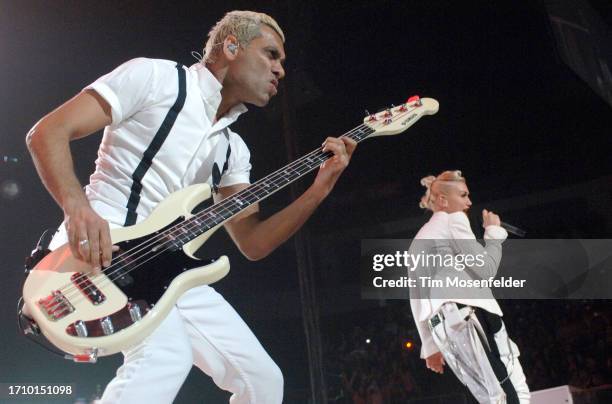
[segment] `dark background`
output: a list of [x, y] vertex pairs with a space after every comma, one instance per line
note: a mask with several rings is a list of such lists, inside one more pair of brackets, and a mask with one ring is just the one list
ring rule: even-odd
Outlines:
[[[526, 229], [532, 238], [609, 238], [612, 222], [608, 203], [612, 200], [610, 147], [611, 105], [565, 62], [544, 1], [376, 1], [325, 2], [273, 1], [182, 2], [0, 1], [0, 120], [0, 154], [20, 160], [0, 164], [0, 182], [14, 181], [21, 187], [18, 196], [0, 198], [2, 217], [2, 332], [0, 336], [0, 382], [50, 382], [75, 384], [80, 396], [89, 397], [109, 381], [122, 358], [106, 358], [94, 366], [72, 364], [52, 356], [21, 337], [14, 325], [14, 306], [22, 285], [22, 262], [43, 229], [58, 225], [63, 215], [40, 182], [25, 148], [24, 135], [37, 120], [101, 75], [125, 61], [138, 56], [171, 59], [189, 65], [195, 62], [189, 51], [201, 51], [209, 28], [226, 12], [233, 9], [255, 9], [275, 16], [286, 34], [287, 74], [279, 94], [265, 110], [254, 107], [233, 126], [251, 148], [254, 181], [289, 162], [283, 129], [289, 125], [300, 156], [317, 147], [325, 137], [339, 135], [360, 123], [366, 109], [373, 111], [404, 101], [413, 94], [435, 98], [440, 102], [439, 114], [424, 118], [403, 135], [369, 140], [360, 145], [340, 182], [309, 223], [306, 230], [317, 287], [324, 339], [337, 320], [383, 303], [360, 300], [358, 270], [360, 239], [370, 237], [411, 237], [428, 216], [418, 209], [421, 177], [448, 169], [461, 169], [468, 180], [475, 205], [499, 211], [502, 219]], [[285, 373], [287, 397], [303, 397], [309, 383], [294, 244], [291, 240], [262, 262], [247, 263], [221, 230], [205, 247], [207, 255], [229, 254], [233, 266], [230, 275], [216, 286], [243, 316]], [[176, 402], [207, 398], [207, 402], [223, 402], [225, 398], [203, 374], [193, 371]], [[99, 134], [72, 144], [78, 177], [85, 183], [93, 169]], [[576, 7], [598, 16], [604, 25], [612, 23], [612, 8], [606, 1], [579, 1]], [[270, 214], [290, 201], [289, 192], [281, 192], [263, 204], [264, 214]], [[601, 59], [612, 65], [612, 56], [601, 46]], [[479, 228], [474, 214], [473, 227]]]

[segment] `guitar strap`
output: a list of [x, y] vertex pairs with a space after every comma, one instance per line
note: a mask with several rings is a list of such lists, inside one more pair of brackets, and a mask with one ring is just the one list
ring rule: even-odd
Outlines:
[[128, 210], [125, 221], [124, 226], [129, 226], [135, 224], [137, 219], [136, 209], [139, 203], [142, 189], [142, 179], [152, 164], [153, 159], [168, 136], [178, 116], [184, 105], [186, 97], [186, 74], [183, 66], [177, 62], [176, 67], [178, 75], [178, 93], [176, 101], [168, 112], [152, 141], [144, 153], [143, 157], [132, 176], [133, 181], [130, 194], [127, 205]]

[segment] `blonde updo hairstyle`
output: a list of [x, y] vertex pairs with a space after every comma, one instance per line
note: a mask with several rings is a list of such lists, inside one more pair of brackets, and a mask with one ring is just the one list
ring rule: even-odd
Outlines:
[[430, 175], [421, 179], [421, 185], [425, 187], [426, 191], [420, 201], [419, 206], [424, 209], [434, 211], [435, 203], [435, 199], [441, 194], [446, 194], [450, 186], [457, 182], [461, 182], [465, 183], [466, 181], [460, 170], [450, 170], [443, 172], [437, 176]]
[[229, 12], [220, 20], [215, 25], [208, 34], [208, 39], [203, 50], [204, 55], [203, 59], [206, 64], [214, 63], [221, 50], [221, 46], [225, 40], [229, 35], [235, 36], [238, 41], [240, 47], [245, 47], [255, 38], [261, 36], [261, 25], [264, 24], [273, 29], [280, 37], [283, 43], [285, 42], [285, 37], [283, 32], [277, 22], [271, 17], [266, 14], [252, 11], [241, 11], [237, 10]]

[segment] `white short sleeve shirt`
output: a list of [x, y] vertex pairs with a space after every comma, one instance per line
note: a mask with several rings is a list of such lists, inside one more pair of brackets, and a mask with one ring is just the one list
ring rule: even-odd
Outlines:
[[[221, 85], [205, 66], [199, 63], [187, 68], [169, 60], [138, 58], [127, 62], [97, 80], [85, 88], [95, 91], [110, 104], [113, 122], [105, 128], [94, 171], [86, 188], [86, 194], [93, 208], [112, 224], [123, 225], [126, 219], [129, 196], [137, 190], [139, 199], [136, 209], [137, 221], [147, 217], [155, 206], [173, 192], [192, 184], [204, 182], [212, 183], [212, 169], [218, 144], [226, 149], [229, 141], [230, 154], [227, 160], [227, 168], [221, 176], [220, 187], [243, 183], [248, 184], [251, 166], [249, 149], [241, 138], [227, 127], [248, 109], [241, 104], [234, 107], [218, 121], [214, 119], [221, 100]], [[160, 140], [160, 132], [168, 132], [140, 180], [141, 186], [134, 187], [134, 175], [151, 143]], [[185, 72], [184, 103], [173, 121], [168, 115], [180, 98], [179, 73], [181, 69]]]

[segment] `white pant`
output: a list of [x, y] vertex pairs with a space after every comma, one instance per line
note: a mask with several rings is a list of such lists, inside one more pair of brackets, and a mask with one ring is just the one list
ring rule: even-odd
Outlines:
[[193, 364], [209, 375], [220, 388], [232, 392], [230, 403], [256, 403], [273, 404], [282, 402], [283, 390], [283, 378], [280, 370], [266, 352], [252, 332], [236, 312], [222, 296], [209, 286], [201, 286], [190, 290], [182, 296], [167, 317], [154, 332], [140, 344], [124, 352], [124, 364], [118, 369], [116, 377], [108, 384], [100, 403], [124, 404], [143, 403], [172, 403]]
[[[213, 379], [218, 387], [233, 393], [229, 402], [233, 404], [254, 403], [274, 404], [283, 402], [283, 377], [281, 371], [269, 356], [250, 329], [228, 302], [211, 287], [205, 285], [189, 290], [180, 297], [168, 316], [153, 333], [140, 344], [124, 352], [124, 363], [118, 370], [116, 376], [108, 385], [100, 402], [106, 404], [131, 404], [135, 403], [166, 404], [173, 401], [186, 377], [194, 364]], [[54, 249], [67, 242], [66, 228], [62, 223], [48, 248]], [[111, 228], [119, 226], [110, 224]]]
[[[479, 403], [493, 404], [506, 403], [505, 394], [491, 366], [484, 350], [488, 349], [482, 344], [475, 327], [479, 322], [475, 315], [471, 314], [468, 321], [463, 320], [472, 308], [468, 307], [461, 308], [460, 311], [454, 303], [444, 305], [439, 312], [444, 316], [444, 320], [432, 328], [433, 340], [442, 353], [447, 364], [453, 371], [459, 380], [466, 385]], [[521, 404], [530, 404], [530, 394], [519, 358], [520, 353], [518, 347], [508, 336], [505, 326], [502, 320], [502, 328], [494, 334], [494, 339], [498, 349], [501, 361], [505, 367], [515, 391]], [[455, 318], [454, 313], [459, 313]]]

